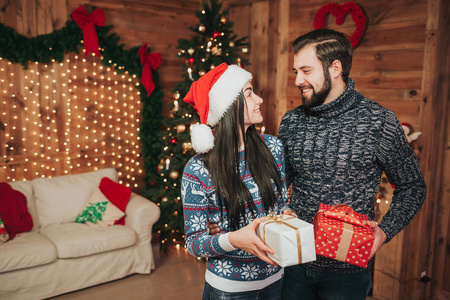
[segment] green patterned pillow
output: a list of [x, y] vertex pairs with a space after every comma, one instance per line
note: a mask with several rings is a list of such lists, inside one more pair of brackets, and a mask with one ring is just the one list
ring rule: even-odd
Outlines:
[[77, 216], [75, 222], [82, 223], [90, 222], [95, 224], [99, 223], [97, 222], [103, 220], [103, 214], [106, 210], [107, 206], [109, 203], [105, 201], [106, 202], [90, 203], [89, 202], [89, 206]]
[[104, 227], [113, 225], [115, 221], [123, 217], [125, 214], [111, 202], [105, 197], [98, 187], [86, 202], [84, 206], [78, 216], [76, 217], [75, 222], [80, 223], [86, 223], [87, 225], [94, 226]]

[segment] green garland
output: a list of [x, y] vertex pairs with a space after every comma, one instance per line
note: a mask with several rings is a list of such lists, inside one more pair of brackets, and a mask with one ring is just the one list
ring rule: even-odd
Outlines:
[[[30, 62], [48, 63], [53, 60], [60, 62], [64, 59], [64, 55], [71, 52], [79, 53], [82, 47], [83, 32], [73, 20], [66, 22], [64, 27], [51, 33], [28, 38], [18, 33], [13, 29], [0, 23], [0, 57], [8, 60], [13, 63], [20, 63], [26, 69]], [[162, 119], [161, 113], [163, 92], [159, 83], [159, 75], [157, 70], [152, 72], [155, 88], [150, 98], [142, 84], [138, 86], [142, 103], [142, 120], [140, 126], [140, 140], [142, 147], [142, 154], [144, 158], [145, 184], [154, 179], [157, 175], [158, 158], [161, 146], [158, 136], [160, 130]], [[129, 72], [141, 78], [142, 67], [138, 53], [139, 46], [127, 50], [123, 50], [124, 44], [119, 45], [120, 37], [115, 33], [107, 34], [113, 28], [112, 24], [104, 27], [95, 26], [101, 48], [100, 52], [103, 58], [102, 63], [107, 66], [114, 66], [119, 73]]]

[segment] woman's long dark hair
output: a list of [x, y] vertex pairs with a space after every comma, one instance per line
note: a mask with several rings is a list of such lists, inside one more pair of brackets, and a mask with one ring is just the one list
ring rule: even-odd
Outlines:
[[274, 182], [280, 195], [281, 193], [281, 176], [278, 171], [275, 161], [270, 151], [252, 124], [245, 133], [244, 118], [244, 107], [246, 104], [244, 95], [241, 91], [238, 98], [229, 109], [214, 130], [215, 147], [207, 153], [202, 155], [202, 159], [209, 171], [212, 179], [221, 209], [221, 213], [223, 217], [223, 207], [227, 212], [227, 218], [230, 230], [235, 230], [239, 228], [240, 216], [244, 218], [245, 223], [247, 223], [245, 212], [246, 204], [250, 209], [252, 216], [255, 216], [255, 205], [253, 199], [249, 190], [240, 177], [239, 170], [240, 159], [239, 150], [239, 129], [244, 138], [245, 150], [245, 161], [254, 180], [258, 186], [263, 204], [266, 211], [273, 209], [277, 201], [273, 187]]

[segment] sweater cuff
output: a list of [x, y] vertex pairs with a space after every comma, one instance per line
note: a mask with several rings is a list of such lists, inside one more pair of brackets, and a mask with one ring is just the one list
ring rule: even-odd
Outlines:
[[381, 230], [385, 233], [387, 238], [385, 242], [385, 244], [389, 242], [395, 235], [393, 235], [390, 231], [389, 233], [388, 229], [387, 225], [386, 225], [382, 223], [381, 223], [378, 225]]
[[219, 236], [219, 244], [221, 248], [227, 252], [233, 251], [238, 249], [234, 247], [233, 247], [229, 241], [228, 237], [230, 233], [226, 233]]

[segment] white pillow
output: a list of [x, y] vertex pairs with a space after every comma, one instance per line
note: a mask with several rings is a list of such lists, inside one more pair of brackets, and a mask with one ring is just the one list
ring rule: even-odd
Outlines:
[[109, 201], [99, 188], [94, 190], [91, 196], [86, 202], [80, 213], [78, 215], [74, 221], [80, 223], [85, 223], [90, 226], [104, 227], [114, 225], [114, 223], [126, 214]]
[[41, 228], [53, 224], [57, 224], [73, 222], [87, 200], [98, 186], [103, 177], [107, 177], [114, 181], [118, 181], [117, 171], [113, 168], [108, 168], [96, 171], [71, 175], [67, 175], [50, 178], [37, 178], [32, 180], [35, 200]]

